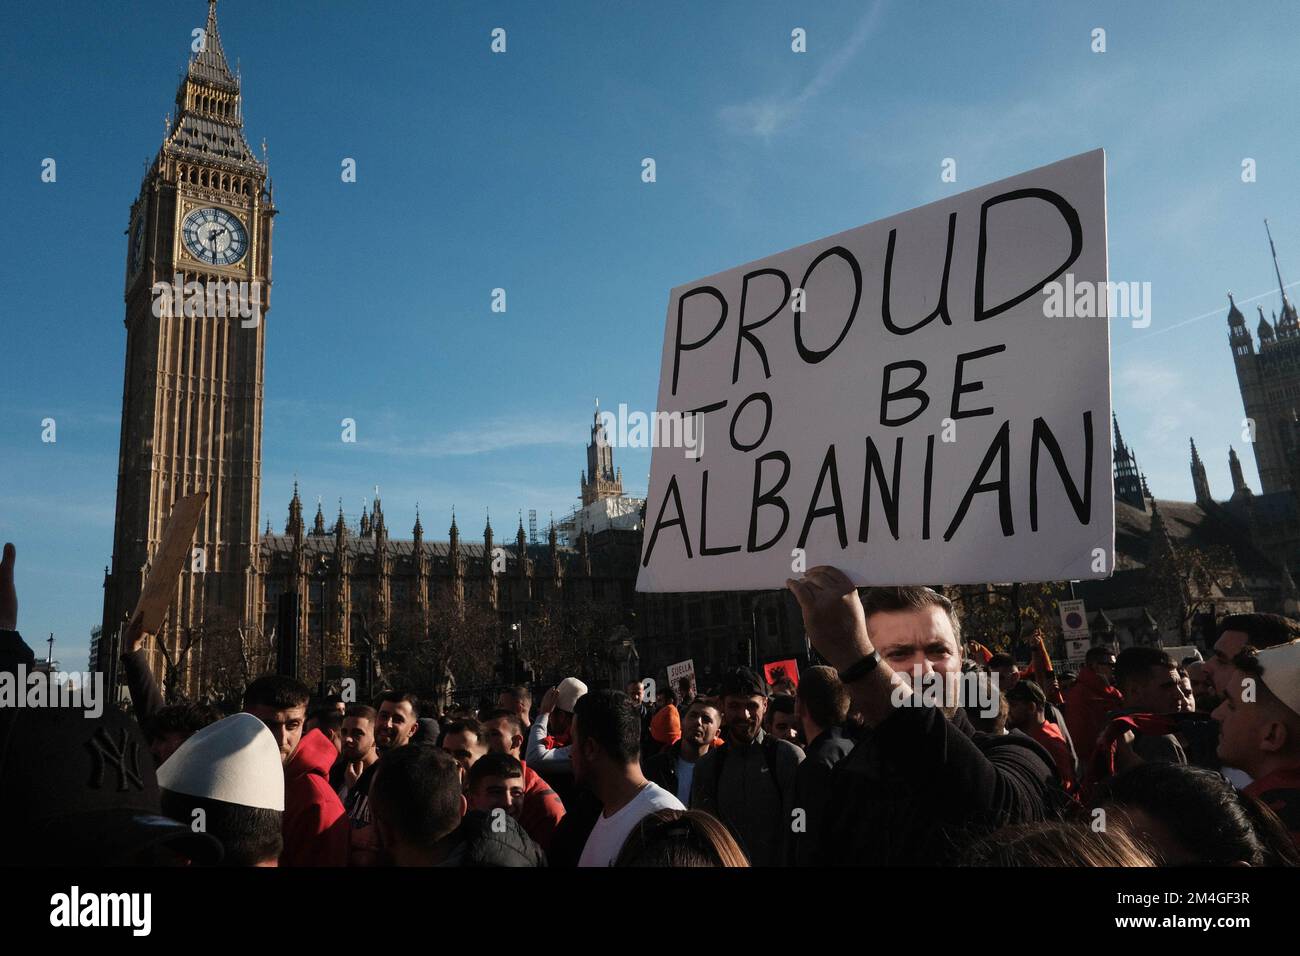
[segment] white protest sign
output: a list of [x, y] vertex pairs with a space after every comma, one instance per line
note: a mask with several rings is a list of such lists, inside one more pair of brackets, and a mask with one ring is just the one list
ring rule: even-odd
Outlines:
[[[669, 300], [638, 590], [683, 591], [774, 588], [818, 563], [837, 565], [857, 584], [954, 584], [1099, 578], [1111, 574], [1114, 534], [1110, 409], [1104, 154], [1096, 150], [673, 289]], [[696, 422], [700, 446], [684, 449], [670, 439], [674, 423]], [[1060, 289], [1068, 273], [1076, 300], [1064, 303], [1070, 318], [1060, 317]]]
[[683, 678], [687, 678], [692, 689], [695, 685], [695, 675], [693, 659], [689, 659], [678, 663], [669, 665], [667, 669], [669, 684], [675, 691], [679, 689], [679, 681]]
[[1086, 608], [1083, 600], [1074, 599], [1058, 601], [1058, 608], [1064, 637], [1068, 640], [1074, 640], [1090, 638], [1091, 632], [1086, 617]]

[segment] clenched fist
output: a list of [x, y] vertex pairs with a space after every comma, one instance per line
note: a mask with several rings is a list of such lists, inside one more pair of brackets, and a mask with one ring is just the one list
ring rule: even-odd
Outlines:
[[822, 657], [838, 670], [846, 669], [874, 651], [868, 635], [864, 611], [855, 587], [843, 572], [832, 566], [818, 566], [809, 570], [801, 580], [790, 579], [785, 582], [798, 601], [802, 612], [805, 631], [812, 645]]

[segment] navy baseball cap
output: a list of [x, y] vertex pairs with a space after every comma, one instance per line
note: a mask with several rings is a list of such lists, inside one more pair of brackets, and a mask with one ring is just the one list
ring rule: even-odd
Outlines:
[[5, 708], [0, 708], [0, 817], [14, 824], [0, 847], [0, 865], [81, 865], [100, 866], [179, 863], [216, 864], [224, 852], [216, 838], [163, 815], [152, 756], [135, 719], [112, 709], [92, 718], [79, 708]]

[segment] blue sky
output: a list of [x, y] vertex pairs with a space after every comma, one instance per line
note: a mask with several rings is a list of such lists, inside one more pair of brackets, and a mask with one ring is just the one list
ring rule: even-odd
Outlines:
[[[668, 289], [677, 284], [1102, 145], [1108, 152], [1110, 278], [1152, 283], [1152, 326], [1142, 331], [1116, 322], [1112, 350], [1114, 408], [1157, 497], [1191, 499], [1187, 437], [1195, 435], [1217, 496], [1230, 493], [1226, 449], [1235, 444], [1258, 491], [1254, 461], [1241, 442], [1241, 405], [1226, 337], [1226, 290], [1233, 290], [1254, 327], [1256, 300], [1271, 312], [1279, 303], [1262, 221], [1269, 216], [1287, 282], [1300, 280], [1293, 40], [1300, 17], [1293, 3], [1144, 3], [662, 2], [651, 4], [480, 2], [363, 3], [221, 0], [219, 14], [224, 51], [242, 67], [246, 137], [255, 147], [266, 138], [277, 201], [273, 308], [268, 318], [262, 516], [281, 531], [295, 474], [311, 514], [319, 494], [331, 516], [340, 497], [352, 518], [378, 483], [392, 534], [408, 535], [418, 500], [428, 536], [443, 537], [454, 504], [463, 533], [477, 537], [490, 507], [498, 534], [511, 534], [520, 509], [560, 515], [574, 506], [593, 400], [653, 408]], [[1, 263], [4, 378], [0, 379], [0, 536], [19, 546], [20, 626], [35, 646], [53, 630], [64, 667], [83, 668], [90, 627], [100, 620], [103, 566], [110, 561], [125, 337], [122, 292], [128, 210], [162, 132], [205, 2], [8, 4], [0, 15], [0, 175], [10, 223]], [[629, 492], [644, 495], [649, 451], [616, 449]], [[357, 444], [339, 442], [341, 418], [357, 419]], [[507, 29], [507, 54], [490, 53], [492, 28]], [[790, 31], [806, 29], [808, 53], [790, 52]], [[58, 160], [58, 182], [40, 182], [43, 158]], [[357, 160], [357, 183], [340, 182], [342, 158]], [[507, 289], [507, 313], [490, 311], [492, 288]], [[943, 158], [957, 159], [957, 183], [940, 182]], [[44, 417], [57, 419], [58, 442], [40, 442]], [[657, 183], [641, 182], [641, 159], [656, 159]], [[1107, 52], [1091, 52], [1091, 30], [1105, 28]], [[1257, 182], [1241, 182], [1242, 158], [1256, 160]]]

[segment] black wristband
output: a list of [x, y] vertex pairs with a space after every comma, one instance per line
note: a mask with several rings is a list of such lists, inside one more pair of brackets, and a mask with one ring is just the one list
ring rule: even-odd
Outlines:
[[868, 675], [878, 667], [881, 662], [879, 653], [875, 651], [864, 657], [843, 671], [839, 671], [839, 676], [842, 683], [849, 684], [860, 680]]

